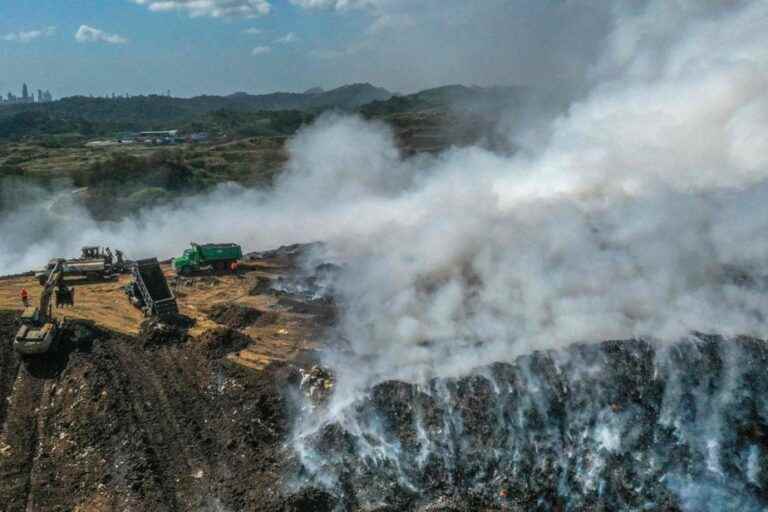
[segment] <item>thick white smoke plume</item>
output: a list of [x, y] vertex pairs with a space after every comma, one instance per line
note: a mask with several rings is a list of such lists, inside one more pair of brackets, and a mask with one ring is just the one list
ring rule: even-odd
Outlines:
[[[605, 54], [594, 70], [602, 79], [592, 93], [552, 125], [548, 143], [535, 153], [506, 159], [477, 149], [454, 151], [416, 173], [416, 182], [390, 202], [392, 222], [344, 248], [344, 254], [352, 254], [345, 331], [357, 352], [385, 353], [380, 371], [390, 375], [397, 366], [409, 376], [415, 366], [431, 373], [437, 361], [439, 373], [505, 359], [532, 348], [556, 347], [570, 342], [645, 335], [672, 340], [694, 330], [765, 335], [766, 291], [735, 282], [734, 268], [756, 277], [768, 274], [766, 245], [768, 174], [768, 37], [762, 27], [768, 18], [766, 2], [701, 2], [653, 2], [639, 13], [619, 15]], [[378, 172], [391, 173], [392, 165]]]
[[[768, 276], [768, 129], [768, 3], [761, 1], [710, 2], [680, 0], [651, 2], [631, 10], [616, 9], [615, 27], [594, 70], [592, 92], [549, 126], [544, 144], [509, 158], [478, 148], [456, 149], [437, 157], [401, 158], [388, 128], [352, 117], [326, 117], [298, 135], [291, 144], [291, 163], [275, 191], [268, 194], [228, 187], [175, 211], [146, 211], [141, 219], [106, 226], [87, 221], [77, 209], [68, 220], [22, 211], [1, 221], [0, 271], [6, 273], [39, 265], [52, 255], [74, 254], [85, 243], [102, 243], [125, 249], [131, 257], [173, 255], [191, 240], [236, 240], [255, 250], [290, 242], [321, 240], [347, 264], [340, 285], [345, 309], [341, 329], [358, 354], [379, 354], [373, 376], [457, 371], [538, 348], [617, 337], [648, 336], [673, 339], [692, 330], [765, 335], [766, 294], [753, 282], [734, 275]], [[49, 238], [24, 237], [36, 224], [43, 224]]]

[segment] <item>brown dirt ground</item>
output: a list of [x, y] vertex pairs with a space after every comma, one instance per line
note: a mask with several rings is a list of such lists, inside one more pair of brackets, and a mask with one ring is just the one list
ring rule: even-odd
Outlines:
[[[321, 315], [293, 313], [265, 289], [263, 294], [249, 295], [259, 278], [273, 278], [293, 272], [291, 262], [262, 260], [244, 265], [238, 275], [204, 275], [170, 281], [177, 294], [181, 313], [196, 320], [191, 330], [152, 331], [142, 314], [131, 306], [121, 288], [131, 279], [124, 275], [117, 282], [76, 284], [75, 308], [54, 311], [68, 320], [60, 352], [22, 361], [10, 344], [18, 327], [19, 291], [25, 286], [35, 304], [42, 289], [32, 277], [0, 278], [0, 512], [74, 511], [206, 511], [229, 512], [252, 510], [271, 512], [320, 510], [295, 499], [286, 505], [285, 480], [295, 463], [285, 445], [295, 411], [300, 367], [309, 367], [324, 335]], [[267, 312], [269, 319], [235, 331], [215, 323], [206, 313], [223, 304], [237, 304]], [[164, 265], [168, 278], [173, 273]]]
[[138, 338], [96, 328], [69, 325], [66, 348], [46, 357], [21, 361], [10, 345], [16, 328], [16, 313], [0, 312], [0, 510], [6, 512], [70, 511], [87, 512], [221, 511], [226, 512], [253, 510], [276, 512], [283, 510], [283, 480], [290, 456], [282, 447], [291, 424], [292, 403], [283, 391], [298, 382], [295, 366], [277, 362], [258, 372], [231, 364], [202, 346], [191, 343], [172, 343], [147, 349]]
[[[292, 360], [319, 348], [322, 334], [315, 315], [293, 313], [290, 308], [280, 304], [277, 297], [267, 294], [249, 295], [250, 291], [259, 277], [274, 278], [288, 273], [293, 269], [280, 260], [264, 260], [243, 265], [238, 275], [227, 274], [212, 276], [202, 274], [173, 284], [174, 273], [167, 263], [163, 268], [176, 294], [181, 313], [196, 320], [188, 334], [196, 339], [206, 331], [220, 326], [207, 315], [215, 305], [234, 303], [274, 314], [274, 322], [259, 322], [241, 331], [255, 340], [250, 346], [229, 356], [230, 361], [252, 369], [264, 369], [270, 362]], [[123, 286], [132, 280], [128, 274], [113, 282], [75, 284], [75, 307], [55, 311], [56, 316], [72, 319], [93, 320], [98, 326], [127, 335], [137, 335], [144, 317], [140, 311], [130, 305], [123, 291]], [[33, 277], [0, 278], [0, 310], [21, 310], [20, 292], [22, 288], [27, 288], [33, 305], [38, 301], [42, 288]]]

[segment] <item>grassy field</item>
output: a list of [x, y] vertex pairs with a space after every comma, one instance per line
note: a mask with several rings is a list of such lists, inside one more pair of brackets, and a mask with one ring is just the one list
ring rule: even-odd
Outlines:
[[[135, 144], [118, 144], [93, 147], [86, 143], [90, 140], [81, 137], [61, 138], [53, 145], [48, 138], [29, 138], [19, 142], [0, 143], [0, 212], [12, 210], [30, 199], [23, 193], [7, 192], [23, 189], [25, 184], [32, 184], [54, 192], [68, 186], [80, 189], [78, 197], [96, 220], [117, 220], [147, 207], [163, 205], [183, 197], [204, 192], [222, 183], [233, 182], [244, 186], [269, 188], [288, 160], [286, 143], [291, 136], [246, 136], [234, 135], [215, 137], [204, 143], [163, 146]], [[404, 157], [422, 153], [437, 153], [453, 147], [481, 144], [498, 149], [491, 123], [479, 116], [436, 111], [383, 114], [374, 118], [391, 125]]]
[[175, 146], [120, 145], [99, 147], [87, 147], [83, 145], [58, 148], [47, 148], [35, 142], [9, 143], [0, 146], [0, 167], [8, 172], [13, 168], [21, 170], [25, 174], [40, 178], [51, 178], [72, 177], [94, 165], [110, 161], [116, 155], [126, 155], [139, 158], [147, 158], [159, 152], [179, 154], [192, 167], [198, 169], [209, 169], [234, 175], [259, 175], [273, 172], [283, 164], [286, 158], [283, 148], [285, 137], [253, 137], [229, 142], [206, 144], [186, 144]]

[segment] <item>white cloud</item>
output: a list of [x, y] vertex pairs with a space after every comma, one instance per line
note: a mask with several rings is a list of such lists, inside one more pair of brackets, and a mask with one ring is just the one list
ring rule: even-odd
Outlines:
[[292, 4], [305, 8], [328, 8], [340, 10], [349, 8], [370, 7], [383, 3], [383, 0], [291, 0]]
[[292, 44], [296, 43], [300, 40], [296, 34], [292, 32], [290, 32], [284, 36], [275, 40], [275, 43], [280, 44]]
[[243, 34], [250, 35], [259, 35], [263, 33], [264, 32], [260, 29], [256, 28], [250, 28], [243, 30]]
[[133, 0], [135, 4], [148, 6], [150, 11], [158, 12], [177, 11], [186, 12], [192, 17], [235, 18], [252, 18], [269, 14], [271, 10], [270, 0]]
[[27, 31], [23, 31], [11, 33], [2, 36], [2, 40], [23, 43], [28, 43], [41, 38], [53, 36], [56, 30], [56, 27], [51, 26], [44, 29]]
[[255, 56], [271, 53], [272, 49], [268, 46], [258, 46], [253, 49], [251, 53]]
[[120, 44], [124, 44], [128, 42], [128, 40], [120, 35], [108, 33], [102, 30], [85, 25], [81, 25], [75, 35], [76, 41], [80, 43], [95, 43]]
[[394, 14], [380, 14], [375, 20], [368, 30], [369, 34], [376, 34], [385, 32], [389, 30], [409, 30], [418, 27], [418, 23], [414, 17], [407, 13], [396, 13]]
[[356, 44], [345, 48], [337, 49], [326, 49], [320, 48], [311, 50], [309, 53], [310, 56], [321, 60], [333, 60], [342, 58], [352, 56], [364, 49], [364, 46], [360, 44]]

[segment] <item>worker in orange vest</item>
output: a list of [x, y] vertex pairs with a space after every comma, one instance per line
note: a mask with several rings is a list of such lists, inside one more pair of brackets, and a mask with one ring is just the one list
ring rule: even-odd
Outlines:
[[238, 269], [238, 263], [235, 261], [230, 264], [230, 270], [232, 273], [236, 273]]
[[25, 307], [29, 307], [29, 296], [28, 292], [26, 288], [22, 288], [21, 291], [21, 299], [24, 306]]

